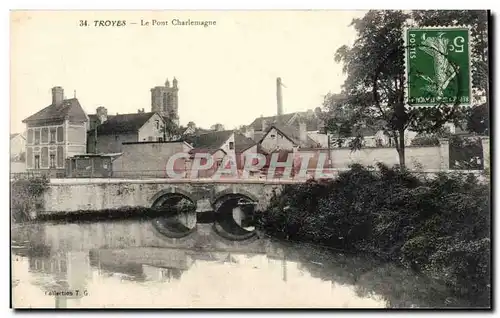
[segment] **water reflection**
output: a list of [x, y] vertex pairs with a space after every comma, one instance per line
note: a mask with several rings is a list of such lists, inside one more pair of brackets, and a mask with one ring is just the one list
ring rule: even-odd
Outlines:
[[13, 303], [16, 308], [36, 307], [61, 308], [101, 308], [105, 307], [124, 308], [144, 307], [151, 308], [190, 307], [302, 307], [357, 308], [443, 306], [457, 303], [447, 295], [444, 289], [413, 273], [363, 257], [348, 256], [314, 248], [259, 239], [242, 242], [230, 242], [214, 234], [209, 225], [203, 225], [193, 234], [183, 239], [170, 239], [157, 234], [149, 221], [120, 221], [80, 224], [39, 224], [13, 228]]

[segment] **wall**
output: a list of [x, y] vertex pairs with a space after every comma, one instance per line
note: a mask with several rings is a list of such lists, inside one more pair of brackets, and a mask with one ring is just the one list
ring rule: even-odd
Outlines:
[[158, 114], [154, 114], [139, 130], [139, 135], [137, 141], [158, 141], [159, 138], [163, 138], [163, 130], [162, 128], [164, 124], [163, 120]]
[[[123, 144], [122, 155], [115, 160], [112, 165], [114, 177], [127, 176], [140, 174], [144, 176], [166, 177], [166, 165], [168, 160], [173, 154], [180, 153], [187, 153], [192, 148], [184, 142], [141, 142], [139, 143]], [[174, 170], [178, 172], [180, 168], [184, 169], [184, 161], [180, 159], [176, 161]]]
[[[236, 159], [235, 148], [235, 144], [234, 133], [233, 133], [220, 148], [221, 149], [229, 156], [235, 161]], [[230, 146], [230, 143], [232, 143], [233, 147], [231, 150]]]
[[67, 122], [67, 150], [65, 158], [86, 153], [87, 137], [86, 122], [80, 123], [75, 123]]
[[293, 142], [292, 142], [282, 134], [274, 128], [272, 128], [262, 141], [261, 145], [265, 150], [270, 151], [274, 150], [278, 147], [283, 150], [292, 150], [294, 146]]
[[118, 153], [122, 152], [122, 143], [127, 142], [138, 142], [138, 134], [136, 133], [127, 134], [107, 135], [99, 135], [97, 139], [97, 151], [95, 151], [94, 144], [95, 137], [94, 132], [90, 131], [88, 135], [88, 153]]
[[239, 170], [243, 169], [243, 168], [245, 164], [245, 156], [248, 154], [256, 154], [257, 152], [257, 145], [255, 145], [251, 147], [240, 153], [237, 153], [236, 156], [236, 163]]
[[24, 162], [10, 162], [10, 173], [21, 173], [26, 172], [26, 163]]
[[[387, 165], [391, 166], [399, 163], [399, 159], [398, 154], [395, 148], [382, 148], [364, 148], [358, 151], [352, 151], [349, 149], [343, 148], [331, 149], [331, 156], [333, 168], [348, 168], [349, 165], [353, 163], [359, 163], [363, 165], [370, 165], [374, 166], [377, 161], [383, 162]], [[440, 146], [436, 147], [405, 147], [405, 156], [406, 164], [409, 169], [414, 169], [418, 167], [415, 164], [416, 162], [421, 164], [423, 169], [441, 169], [441, 159]]]

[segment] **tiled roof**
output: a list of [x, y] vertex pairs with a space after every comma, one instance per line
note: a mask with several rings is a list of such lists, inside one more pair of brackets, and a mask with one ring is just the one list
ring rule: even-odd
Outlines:
[[255, 131], [261, 131], [262, 129], [262, 121], [265, 120], [267, 121], [267, 125], [268, 127], [274, 123], [281, 123], [285, 124], [289, 122], [291, 118], [297, 114], [295, 113], [291, 113], [287, 114], [284, 114], [280, 116], [276, 116], [260, 117], [255, 119], [250, 125], [250, 126], [254, 128]]
[[244, 151], [253, 146], [257, 143], [253, 140], [240, 133], [236, 132], [234, 137], [235, 139], [235, 152], [238, 153], [244, 152]]
[[206, 133], [195, 135], [186, 136], [184, 139], [187, 142], [193, 145], [194, 148], [209, 149], [219, 149], [229, 138], [233, 133], [231, 129], [226, 131], [214, 131]]
[[62, 119], [67, 118], [73, 121], [87, 121], [87, 117], [81, 106], [77, 98], [73, 98], [71, 99], [65, 99], [60, 105], [56, 105], [52, 104], [44, 108], [38, 112], [34, 114], [23, 120], [23, 124], [29, 121], [35, 121], [57, 119]]
[[156, 113], [152, 112], [147, 113], [140, 113], [126, 114], [116, 115], [110, 118], [102, 124], [97, 127], [97, 133], [103, 135], [119, 133], [127, 133], [136, 132]]

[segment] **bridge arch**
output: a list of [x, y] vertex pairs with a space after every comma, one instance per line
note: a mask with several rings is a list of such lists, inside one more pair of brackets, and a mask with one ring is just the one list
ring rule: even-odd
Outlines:
[[[197, 202], [195, 197], [186, 191], [173, 187], [171, 188], [162, 190], [155, 194], [151, 199], [153, 209], [159, 209], [162, 215], [152, 220], [152, 224], [157, 231], [163, 235], [170, 238], [183, 238], [196, 231], [196, 206]], [[162, 211], [166, 208], [165, 212]]]
[[256, 236], [256, 232], [253, 222], [254, 213], [259, 199], [254, 195], [246, 191], [233, 191], [233, 189], [227, 189], [216, 194], [211, 202], [216, 216], [213, 225], [213, 230], [222, 237], [234, 241], [240, 241], [247, 240]]
[[156, 206], [154, 205], [158, 203], [158, 200], [165, 196], [168, 196], [174, 194], [178, 194], [184, 196], [195, 204], [196, 204], [198, 199], [193, 194], [178, 187], [173, 186], [175, 187], [170, 187], [166, 189], [164, 189], [158, 192], [153, 196], [149, 199], [150, 206]]

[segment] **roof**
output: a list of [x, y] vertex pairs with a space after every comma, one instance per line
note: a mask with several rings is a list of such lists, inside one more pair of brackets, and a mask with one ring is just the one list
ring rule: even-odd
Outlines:
[[275, 116], [261, 117], [255, 119], [249, 126], [254, 127], [252, 128], [256, 131], [261, 131], [262, 129], [262, 120], [266, 120], [268, 126], [274, 123], [283, 123], [285, 124], [289, 122], [297, 113], [290, 113], [288, 114], [284, 114], [279, 116]]
[[235, 152], [237, 153], [241, 153], [257, 144], [255, 141], [238, 132], [235, 132], [235, 137], [234, 135], [235, 141]]
[[87, 121], [87, 117], [84, 111], [79, 102], [76, 98], [62, 100], [64, 101], [59, 105], [52, 104], [44, 108], [38, 112], [30, 116], [22, 121], [24, 123], [31, 121], [51, 120], [56, 119], [63, 119], [67, 118], [73, 121]]
[[102, 124], [97, 127], [97, 133], [102, 135], [120, 133], [127, 133], [136, 132], [156, 113], [152, 112], [147, 113], [140, 113], [124, 114], [116, 115], [110, 118]]
[[25, 138], [22, 134], [18, 133], [12, 133], [14, 134], [10, 134], [10, 138], [11, 140], [16, 137], [19, 136], [21, 136], [24, 140]]
[[280, 132], [297, 146], [306, 147], [314, 147], [318, 144], [311, 137], [307, 136], [305, 142], [300, 141], [300, 133], [299, 129], [298, 129], [293, 126], [287, 126], [279, 124], [272, 124], [268, 129], [265, 135], [261, 138], [263, 139], [266, 137], [273, 127], [274, 128], [276, 129]]
[[213, 154], [217, 152], [218, 151], [222, 151], [225, 155], [226, 153], [223, 149], [219, 148], [214, 148], [210, 149], [206, 148], [193, 148], [187, 153], [191, 154], [206, 153]]
[[297, 112], [286, 114], [273, 116], [263, 117], [256, 118], [250, 125], [255, 131], [262, 131], [262, 121], [265, 120], [267, 121], [267, 126], [271, 125], [275, 123], [285, 125], [289, 125], [298, 126], [298, 121], [293, 121], [297, 123], [296, 124], [289, 122], [296, 116], [306, 123], [306, 131], [316, 131], [320, 130], [323, 125], [315, 112], [311, 110], [312, 111], [301, 112]]
[[231, 130], [227, 130], [225, 131], [213, 131], [206, 133], [195, 135], [185, 136], [184, 140], [189, 143], [195, 148], [210, 149], [219, 149], [229, 138], [234, 132]]

